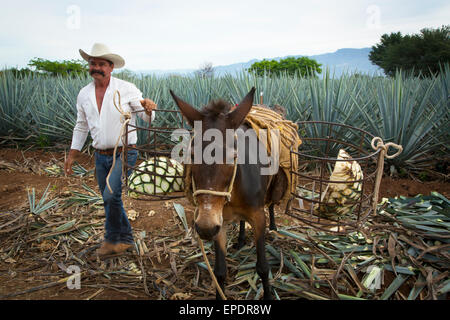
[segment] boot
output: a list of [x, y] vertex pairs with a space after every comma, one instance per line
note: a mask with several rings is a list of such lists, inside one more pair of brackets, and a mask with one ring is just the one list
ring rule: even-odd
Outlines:
[[115, 245], [114, 249], [115, 253], [122, 253], [130, 249], [132, 249], [133, 245], [128, 243], [119, 243]]
[[115, 253], [115, 249], [117, 245], [104, 241], [99, 249], [96, 250], [97, 254], [100, 256], [104, 256], [109, 255]]

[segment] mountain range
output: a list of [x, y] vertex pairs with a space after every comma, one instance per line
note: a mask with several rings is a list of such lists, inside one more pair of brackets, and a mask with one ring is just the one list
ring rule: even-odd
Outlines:
[[[327, 53], [316, 55], [307, 56], [308, 58], [315, 59], [317, 62], [322, 64], [322, 76], [325, 72], [326, 68], [329, 68], [331, 75], [338, 77], [347, 72], [355, 72], [372, 75], [377, 74], [382, 75], [382, 69], [372, 64], [368, 58], [371, 48], [343, 48], [331, 53]], [[241, 62], [228, 65], [218, 66], [214, 66], [214, 74], [217, 76], [228, 74], [234, 74], [239, 73], [250, 67], [252, 64], [262, 60], [253, 59], [246, 62]], [[146, 74], [152, 74], [161, 76], [170, 74], [193, 75], [197, 69], [173, 69], [171, 70], [139, 70], [135, 73]], [[280, 60], [289, 57], [285, 55], [284, 57], [266, 58], [270, 60]], [[291, 55], [290, 57], [301, 57], [305, 55]]]

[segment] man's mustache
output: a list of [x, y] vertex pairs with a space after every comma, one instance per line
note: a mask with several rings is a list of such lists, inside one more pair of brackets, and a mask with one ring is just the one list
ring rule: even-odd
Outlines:
[[97, 73], [103, 76], [105, 76], [105, 73], [103, 71], [99, 70], [92, 70], [90, 73], [90, 75], [94, 75], [92, 74]]

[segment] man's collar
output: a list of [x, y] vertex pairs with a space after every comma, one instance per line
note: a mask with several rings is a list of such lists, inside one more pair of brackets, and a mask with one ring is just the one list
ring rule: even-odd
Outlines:
[[[114, 79], [112, 75], [111, 75], [109, 79], [109, 81], [107, 85], [106, 86], [107, 89], [113, 80], [114, 82], [113, 78]], [[95, 88], [96, 86], [97, 88], [96, 84], [95, 79], [94, 78], [92, 82]]]

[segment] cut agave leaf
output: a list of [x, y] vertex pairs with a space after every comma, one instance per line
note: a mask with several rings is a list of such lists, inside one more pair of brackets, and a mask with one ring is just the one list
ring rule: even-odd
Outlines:
[[380, 299], [383, 300], [387, 300], [391, 295], [395, 293], [400, 286], [408, 279], [408, 276], [403, 276], [399, 274], [394, 280], [391, 284], [386, 290], [383, 294]]

